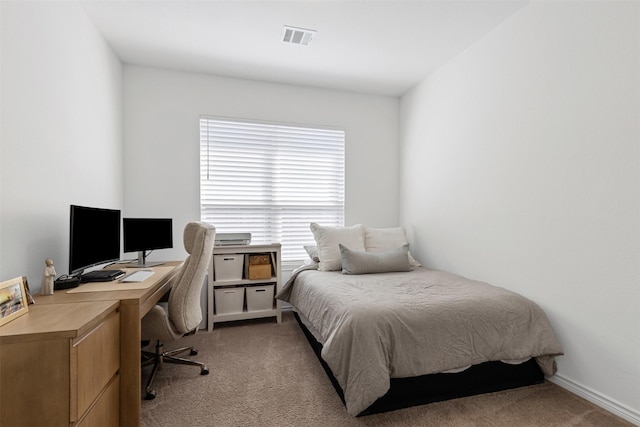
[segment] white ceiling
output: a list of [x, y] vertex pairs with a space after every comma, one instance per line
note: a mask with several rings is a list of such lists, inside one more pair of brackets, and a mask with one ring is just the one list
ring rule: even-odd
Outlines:
[[[126, 0], [79, 0], [87, 13], [121, 60], [126, 63], [250, 79], [396, 96], [401, 95], [436, 69], [483, 36], [526, 4], [528, 0], [469, 1], [447, 0], [342, 0], [251, 1], [189, 0], [158, 1]], [[309, 46], [285, 44], [281, 40], [283, 24], [316, 30], [317, 34]]]

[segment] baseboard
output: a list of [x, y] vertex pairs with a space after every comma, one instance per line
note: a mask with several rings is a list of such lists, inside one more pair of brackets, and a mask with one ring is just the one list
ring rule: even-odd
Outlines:
[[618, 402], [606, 397], [595, 391], [558, 374], [557, 374], [547, 379], [551, 382], [593, 403], [614, 414], [640, 427], [640, 412], [634, 410]]

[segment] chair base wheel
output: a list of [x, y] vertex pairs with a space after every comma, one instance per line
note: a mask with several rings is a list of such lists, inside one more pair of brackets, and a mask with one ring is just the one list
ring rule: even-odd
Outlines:
[[156, 395], [156, 391], [154, 390], [152, 391], [148, 391], [146, 394], [144, 399], [147, 400], [151, 400], [155, 399]]
[[201, 371], [200, 375], [208, 375], [209, 373], [209, 369], [206, 367], [205, 367], [201, 369]]
[[191, 349], [190, 351], [190, 355], [193, 356], [194, 356], [198, 354], [198, 351], [195, 349]]

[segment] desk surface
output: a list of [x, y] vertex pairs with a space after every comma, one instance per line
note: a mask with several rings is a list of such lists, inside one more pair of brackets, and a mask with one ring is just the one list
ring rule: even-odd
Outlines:
[[[103, 290], [95, 292], [68, 292], [68, 291], [81, 288], [85, 286], [94, 286], [97, 282], [82, 284], [77, 288], [55, 291], [53, 295], [34, 295], [36, 304], [51, 304], [81, 302], [97, 301], [118, 300], [124, 305], [131, 304], [140, 305], [140, 317], [143, 317], [160, 299], [170, 288], [169, 280], [178, 273], [182, 262], [178, 261], [169, 261], [162, 265], [152, 268], [158, 272], [144, 281], [152, 283], [143, 289], [123, 289], [124, 285], [117, 281], [99, 283], [98, 285], [105, 287], [113, 286], [113, 290]], [[120, 268], [127, 273], [137, 269], [125, 268]], [[119, 268], [115, 265], [110, 268]]]
[[[165, 264], [151, 268], [147, 268], [144, 270], [151, 273], [146, 279], [138, 282], [122, 282], [121, 279], [103, 282], [94, 282], [84, 283], [77, 287], [65, 290], [66, 293], [106, 292], [116, 291], [141, 290], [145, 290], [157, 283], [158, 279], [173, 271], [175, 269], [175, 265], [168, 265]], [[140, 270], [133, 268], [122, 268], [121, 270], [125, 272], [125, 276]]]

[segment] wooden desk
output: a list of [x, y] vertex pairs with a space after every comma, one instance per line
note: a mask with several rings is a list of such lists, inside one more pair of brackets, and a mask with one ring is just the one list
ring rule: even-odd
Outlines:
[[[56, 291], [54, 295], [46, 296], [35, 295], [36, 304], [57, 304], [66, 303], [116, 300], [120, 302], [120, 426], [139, 426], [141, 417], [141, 326], [140, 319], [171, 289], [172, 280], [179, 272], [183, 262], [168, 262], [160, 266], [153, 268], [156, 273], [142, 283], [150, 282], [150, 286], [145, 289], [131, 290], [122, 290], [122, 284], [116, 281], [105, 283], [113, 286], [114, 290], [91, 292], [70, 293], [66, 290]], [[127, 272], [135, 270], [114, 265], [109, 268], [121, 269]]]

